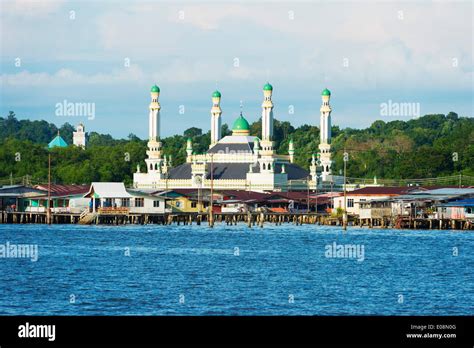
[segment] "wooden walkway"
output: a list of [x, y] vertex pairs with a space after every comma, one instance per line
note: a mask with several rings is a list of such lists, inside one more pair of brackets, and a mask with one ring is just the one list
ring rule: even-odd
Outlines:
[[[211, 220], [208, 213], [176, 213], [154, 214], [89, 214], [84, 221], [85, 214], [75, 213], [55, 213], [51, 215], [51, 224], [97, 224], [116, 225], [139, 224], [177, 225], [206, 224], [212, 227], [215, 224], [236, 225], [240, 223], [245, 224], [249, 227], [257, 226], [262, 227], [268, 223], [278, 225], [289, 224], [298, 225], [309, 224], [342, 226], [342, 218], [330, 216], [326, 214], [317, 213], [288, 213], [254, 212], [252, 213], [215, 213]], [[403, 217], [380, 219], [360, 219], [350, 216], [347, 225], [374, 228], [423, 229], [441, 229], [474, 230], [474, 222], [467, 220], [443, 219], [427, 219]], [[28, 212], [10, 212], [0, 211], [0, 223], [25, 224], [44, 224], [48, 222], [46, 213]]]

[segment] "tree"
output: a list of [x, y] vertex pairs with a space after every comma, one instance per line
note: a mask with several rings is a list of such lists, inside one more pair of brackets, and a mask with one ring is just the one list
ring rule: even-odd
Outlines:
[[196, 127], [193, 127], [186, 129], [183, 134], [185, 138], [192, 138], [197, 136], [201, 136], [202, 134], [202, 129]]

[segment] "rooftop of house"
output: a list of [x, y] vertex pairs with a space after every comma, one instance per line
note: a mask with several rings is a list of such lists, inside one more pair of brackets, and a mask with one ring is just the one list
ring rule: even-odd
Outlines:
[[441, 205], [439, 206], [463, 207], [474, 207], [474, 198], [469, 198], [467, 199], [452, 201]]
[[[51, 195], [54, 196], [59, 196], [78, 195], [82, 195], [89, 191], [90, 185], [75, 185], [55, 184], [51, 184]], [[34, 186], [37, 189], [48, 192], [48, 185], [46, 184], [43, 184]]]
[[45, 192], [44, 191], [40, 189], [27, 186], [23, 185], [6, 185], [0, 187], [0, 197], [19, 197], [19, 198], [28, 196], [41, 194]]
[[[380, 186], [375, 187], [367, 187], [347, 192], [346, 196], [365, 196], [378, 195], [389, 196], [407, 194], [407, 193], [420, 190], [420, 187], [398, 187]], [[343, 193], [339, 193], [339, 197], [343, 195]]]

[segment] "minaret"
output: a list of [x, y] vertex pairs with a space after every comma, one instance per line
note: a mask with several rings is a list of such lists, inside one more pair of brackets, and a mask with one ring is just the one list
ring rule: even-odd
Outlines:
[[147, 154], [148, 158], [144, 161], [147, 163], [147, 169], [148, 173], [161, 173], [161, 166], [162, 162], [161, 155], [161, 147], [162, 145], [160, 141], [160, 110], [161, 108], [158, 100], [160, 92], [160, 88], [155, 84], [151, 89], [150, 93], [151, 95], [151, 102], [149, 106], [149, 137]]
[[256, 137], [254, 139], [254, 145], [253, 150], [255, 155], [258, 157], [260, 149], [259, 143], [259, 139]]
[[273, 104], [271, 99], [272, 95], [273, 88], [268, 82], [264, 85], [263, 90], [264, 96], [264, 100], [262, 104], [262, 141], [271, 141], [273, 134]]
[[187, 155], [187, 162], [191, 162], [191, 158], [193, 150], [192, 145], [192, 139], [190, 138], [188, 138], [187, 141], [186, 151]]
[[81, 123], [79, 123], [76, 128], [76, 130], [77, 131], [73, 132], [73, 144], [76, 146], [80, 147], [85, 148], [86, 144], [85, 129], [84, 125]]
[[216, 90], [212, 95], [212, 99], [213, 105], [211, 109], [211, 142], [210, 147], [214, 146], [221, 138], [221, 117], [222, 111], [220, 105], [221, 93]]
[[273, 104], [271, 99], [273, 88], [267, 81], [263, 88], [264, 99], [262, 105], [262, 139], [260, 143], [260, 152], [259, 150], [260, 158], [259, 162], [260, 164], [260, 173], [274, 173], [274, 164], [275, 160], [273, 150], [273, 143], [272, 139], [273, 133]]
[[321, 175], [322, 181], [328, 181], [328, 178], [331, 174], [331, 166], [332, 162], [331, 157], [331, 112], [332, 110], [329, 102], [331, 93], [327, 88], [322, 91], [322, 104], [320, 110], [320, 142], [319, 146], [320, 154], [320, 161], [322, 169]]
[[289, 144], [289, 149], [288, 154], [289, 152], [290, 163], [293, 163], [294, 161], [294, 146], [293, 139], [290, 139]]
[[312, 154], [312, 158], [310, 168], [310, 172], [311, 180], [315, 181], [316, 185], [317, 183], [317, 162], [315, 156], [315, 154]]

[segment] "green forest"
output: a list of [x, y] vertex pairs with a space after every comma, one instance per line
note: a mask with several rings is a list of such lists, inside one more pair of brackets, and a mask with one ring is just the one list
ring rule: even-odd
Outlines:
[[[395, 120], [390, 122], [376, 121], [368, 128], [359, 129], [332, 127], [332, 142], [335, 174], [344, 166], [342, 161], [344, 149], [350, 154], [347, 166], [347, 176], [358, 178], [385, 178], [389, 179], [426, 178], [459, 174], [474, 176], [474, 118], [460, 117], [453, 111], [446, 115], [440, 114], [427, 115], [406, 121]], [[72, 144], [73, 125], [66, 123], [58, 129], [56, 125], [43, 121], [18, 120], [13, 111], [4, 117], [0, 117], [0, 180], [4, 182], [11, 177], [19, 178], [28, 174], [33, 180], [46, 181], [48, 174], [48, 153], [51, 153], [52, 167], [52, 180], [57, 183], [76, 184], [89, 183], [93, 181], [123, 181], [130, 185], [138, 163], [145, 169], [146, 141], [131, 133], [127, 139], [114, 139], [110, 134], [88, 133], [86, 150], [72, 146], [48, 150], [47, 145], [56, 135], [58, 131], [68, 144]], [[293, 139], [295, 147], [295, 162], [308, 170], [312, 154], [317, 152], [319, 141], [319, 128], [307, 124], [296, 128], [288, 122], [274, 121], [275, 148], [279, 154], [288, 154], [288, 140]], [[184, 131], [183, 135], [175, 135], [162, 139], [165, 154], [172, 157], [172, 166], [185, 162], [187, 137], [192, 138], [194, 151], [201, 154], [209, 148], [210, 132], [203, 133], [201, 129], [193, 127]], [[260, 121], [251, 124], [251, 134], [259, 136], [261, 129]], [[229, 126], [223, 125], [223, 136], [230, 134]]]

